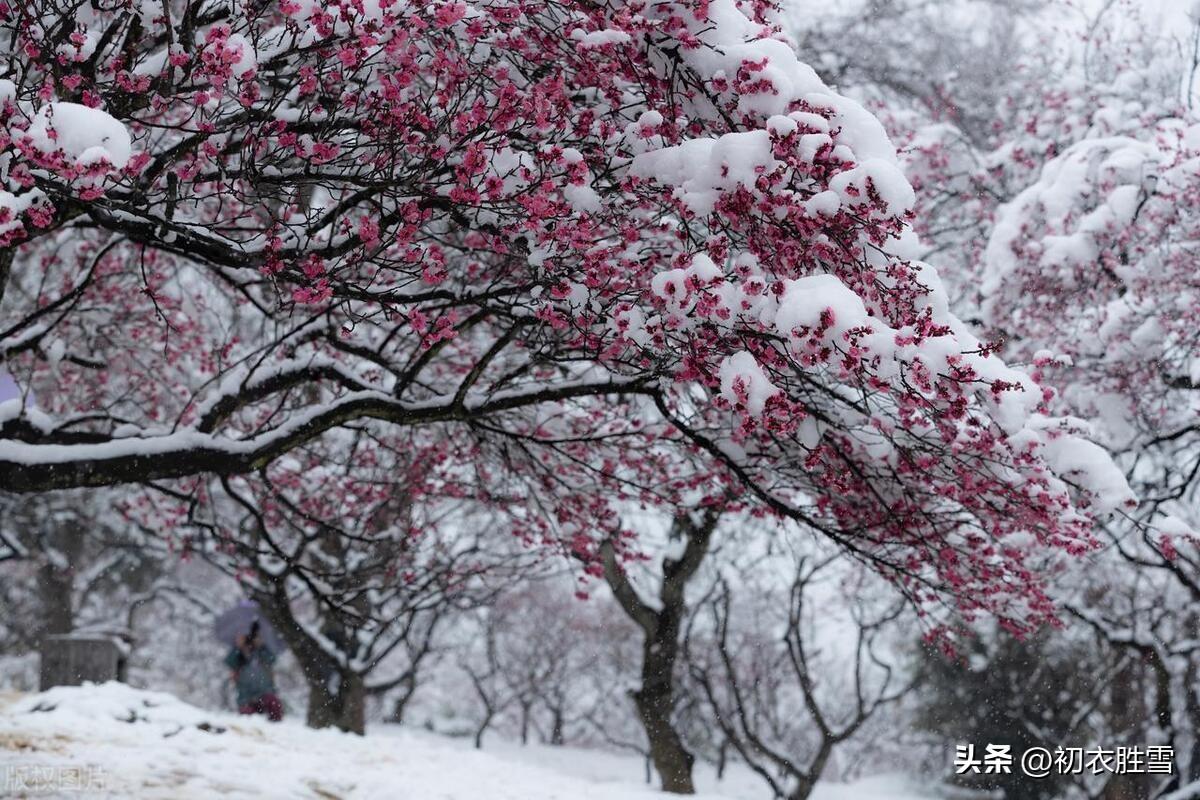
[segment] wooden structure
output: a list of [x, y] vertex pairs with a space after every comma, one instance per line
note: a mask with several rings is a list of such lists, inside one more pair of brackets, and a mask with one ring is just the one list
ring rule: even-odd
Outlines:
[[98, 683], [115, 680], [124, 682], [126, 677], [128, 645], [118, 637], [102, 635], [80, 633], [45, 636], [42, 642], [39, 679], [41, 691], [56, 686], [76, 686], [88, 681]]

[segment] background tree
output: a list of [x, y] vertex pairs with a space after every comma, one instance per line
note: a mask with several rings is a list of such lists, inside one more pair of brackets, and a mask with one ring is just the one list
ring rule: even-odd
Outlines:
[[[798, 547], [783, 557], [792, 567], [781, 572], [780, 558], [761, 557], [742, 566], [735, 589], [732, 579], [719, 578], [705, 597], [684, 638], [688, 670], [697, 691], [707, 704], [710, 715], [741, 760], [764, 780], [776, 799], [797, 800], [808, 798], [829, 765], [836, 748], [849, 740], [871, 717], [909, 694], [915, 683], [887, 647], [888, 628], [904, 611], [904, 604], [871, 602], [869, 589], [851, 575], [841, 575], [843, 589], [857, 585], [858, 592], [838, 595], [848, 600], [849, 614], [839, 624], [853, 627], [840, 646], [820, 643], [815, 621], [813, 603], [821, 604], [822, 583], [845, 566], [835, 555], [812, 553]], [[853, 668], [842, 670], [831, 667], [849, 658]]]
[[668, 546], [679, 553], [667, 553], [662, 560], [657, 593], [651, 601], [643, 598], [617, 559], [615, 547], [609, 542], [602, 545], [604, 577], [621, 609], [640, 629], [642, 639], [641, 686], [632, 694], [649, 746], [649, 752], [665, 792], [691, 795], [695, 791], [692, 775], [694, 757], [687, 749], [676, 727], [676, 677], [682, 634], [688, 612], [686, 594], [688, 583], [697, 573], [709, 549], [713, 535], [721, 519], [721, 510], [708, 510], [679, 515], [672, 521]]
[[491, 520], [461, 503], [414, 508], [410, 497], [419, 484], [413, 464], [381, 463], [372, 481], [357, 471], [349, 481], [345, 466], [330, 462], [295, 473], [291, 486], [271, 486], [262, 495], [244, 494], [228, 482], [223, 486], [236, 529], [216, 517], [210, 531], [212, 540], [206, 556], [237, 577], [245, 594], [257, 601], [299, 662], [309, 689], [307, 720], [311, 727], [334, 726], [361, 734], [365, 729], [367, 702], [372, 697], [390, 700], [389, 719], [399, 722], [420, 681], [420, 674], [440, 649], [438, 638], [453, 616], [487, 600], [534, 562], [519, 544], [495, 536]]
[[[918, 726], [937, 735], [945, 752], [953, 753], [955, 745], [973, 743], [978, 757], [983, 758], [983, 743], [1009, 746], [1015, 760], [1030, 747], [1056, 748], [1078, 746], [1075, 742], [1092, 742], [1105, 727], [1103, 701], [1132, 660], [1124, 657], [1111, 664], [1085, 644], [1049, 634], [1023, 643], [1002, 635], [976, 637], [961, 653], [951, 656], [935, 649], [923, 648], [919, 651], [925, 680], [918, 701]], [[952, 781], [975, 788], [1000, 792], [1006, 799], [1063, 797], [1072, 780], [1084, 781], [1084, 777], [1058, 774], [1045, 778], [1033, 778], [1014, 768], [1012, 775], [967, 774], [950, 776]]]

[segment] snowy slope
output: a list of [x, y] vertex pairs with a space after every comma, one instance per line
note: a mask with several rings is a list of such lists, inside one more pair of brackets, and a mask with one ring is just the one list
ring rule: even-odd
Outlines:
[[[420, 800], [661, 800], [664, 796], [639, 783], [642, 763], [636, 758], [559, 749], [557, 757], [546, 757], [550, 748], [475, 751], [460, 742], [402, 729], [360, 737], [333, 731], [312, 731], [296, 720], [274, 725], [263, 720], [198, 709], [167, 695], [112, 683], [99, 686], [61, 687], [37, 695], [0, 696], [0, 796], [6, 780], [22, 768], [97, 767], [104, 791], [40, 793], [36, 797], [170, 798], [176, 800], [195, 798], [313, 798]], [[905, 793], [895, 780], [880, 779], [853, 786], [825, 786], [813, 800], [923, 800]], [[746, 796], [739, 780], [735, 795], [700, 794], [701, 800], [741, 800]]]

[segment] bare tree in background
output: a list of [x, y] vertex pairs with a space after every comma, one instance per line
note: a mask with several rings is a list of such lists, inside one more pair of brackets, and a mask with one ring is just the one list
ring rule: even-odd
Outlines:
[[[867, 603], [851, 598], [849, 616], [854, 629], [854, 643], [847, 670], [841, 656], [833, 653], [831, 662], [814, 642], [813, 614], [825, 614], [825, 608], [813, 608], [817, 579], [840, 563], [837, 557], [801, 556], [791, 581], [782, 592], [769, 591], [755, 596], [752, 579], [735, 589], [727, 578], [719, 578], [700, 605], [684, 637], [684, 651], [690, 676], [708, 705], [713, 720], [741, 759], [768, 784], [776, 799], [806, 800], [827, 767], [836, 748], [855, 734], [873, 715], [904, 697], [916, 683], [892, 662], [882, 644], [889, 627], [906, 611], [903, 602], [890, 603], [882, 610], [870, 610]], [[849, 673], [843, 686], [837, 682]]]
[[487, 516], [474, 516], [471, 504], [454, 500], [414, 504], [405, 484], [403, 464], [383, 462], [367, 496], [361, 484], [352, 484], [358, 516], [341, 514], [342, 474], [333, 462], [309, 474], [313, 485], [291, 497], [254, 495], [247, 486], [223, 480], [223, 513], [210, 521], [204, 545], [206, 557], [240, 579], [246, 595], [257, 601], [296, 657], [308, 687], [307, 723], [312, 727], [332, 727], [363, 734], [369, 697], [390, 703], [387, 719], [398, 723], [419, 685], [421, 671], [437, 653], [437, 637], [453, 614], [489, 600], [505, 581], [513, 579], [533, 558], [520, 544], [493, 536]]
[[476, 700], [470, 712], [470, 733], [477, 746], [482, 746], [485, 734], [493, 728], [525, 744], [535, 741], [551, 745], [603, 745], [644, 752], [632, 739], [636, 725], [622, 703], [614, 702], [630, 685], [636, 665], [633, 628], [606, 595], [582, 599], [574, 596], [574, 578], [560, 571], [539, 575], [505, 591], [470, 613], [469, 623], [459, 629], [458, 663]]
[[0, 604], [6, 610], [0, 623], [0, 649], [12, 652], [36, 650], [44, 636], [69, 633], [81, 627], [116, 630], [126, 627], [121, 609], [142, 593], [150, 591], [162, 575], [169, 556], [167, 544], [153, 540], [123, 518], [116, 507], [120, 498], [113, 492], [64, 491], [38, 496], [0, 496], [0, 541], [7, 543], [7, 557], [0, 557]]

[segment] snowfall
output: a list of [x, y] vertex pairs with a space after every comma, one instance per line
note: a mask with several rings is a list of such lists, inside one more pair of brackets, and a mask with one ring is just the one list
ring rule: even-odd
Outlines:
[[[5, 797], [116, 798], [285, 798], [421, 800], [651, 800], [666, 797], [645, 783], [641, 757], [570, 748], [488, 742], [484, 750], [473, 750], [469, 741], [396, 726], [379, 725], [364, 736], [306, 728], [299, 719], [273, 724], [262, 718], [202, 710], [166, 694], [111, 683], [57, 688], [37, 694], [0, 694], [0, 795]], [[929, 800], [931, 795], [916, 795], [902, 777], [883, 775], [850, 784], [821, 785], [811, 800]], [[701, 771], [698, 800], [763, 800], [770, 795], [749, 771], [731, 770], [721, 782]], [[70, 774], [87, 788], [47, 788], [60, 776]]]

